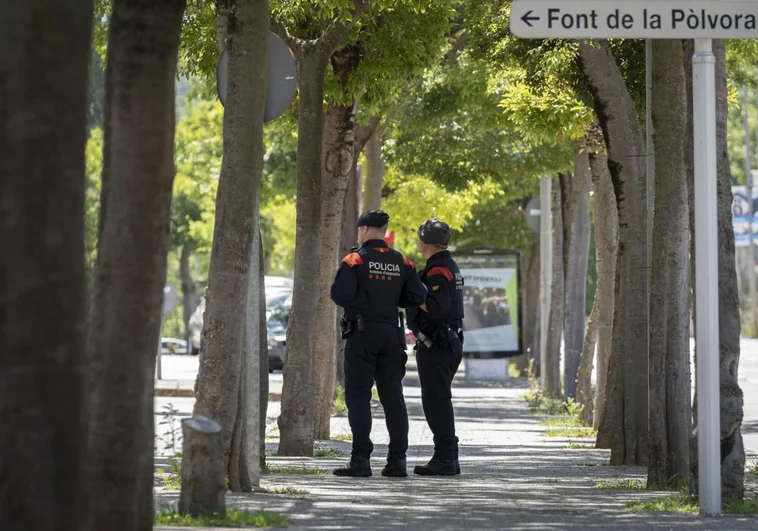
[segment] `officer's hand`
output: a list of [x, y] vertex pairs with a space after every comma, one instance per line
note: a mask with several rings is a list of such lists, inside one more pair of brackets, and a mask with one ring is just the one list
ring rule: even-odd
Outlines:
[[425, 312], [427, 312], [426, 304], [425, 303], [420, 306], [420, 308]]

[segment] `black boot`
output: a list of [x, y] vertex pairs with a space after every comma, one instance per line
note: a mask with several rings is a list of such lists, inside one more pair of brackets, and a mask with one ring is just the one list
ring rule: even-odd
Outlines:
[[337, 476], [358, 477], [369, 477], [373, 474], [370, 465], [370, 459], [359, 457], [352, 457], [349, 463], [346, 467], [334, 469], [333, 474]]
[[444, 460], [433, 457], [426, 465], [419, 465], [414, 468], [414, 474], [428, 476], [452, 476], [456, 475], [456, 471], [455, 462], [451, 459], [446, 459]]
[[407, 467], [406, 458], [398, 458], [394, 459], [388, 459], [387, 465], [383, 469], [381, 473], [382, 476], [391, 477], [407, 477]]

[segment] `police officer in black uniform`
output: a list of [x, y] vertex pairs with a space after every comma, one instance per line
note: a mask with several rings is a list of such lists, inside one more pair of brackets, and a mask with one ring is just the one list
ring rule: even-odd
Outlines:
[[370, 458], [373, 448], [370, 436], [372, 422], [370, 409], [371, 389], [375, 380], [390, 437], [387, 464], [382, 471], [383, 476], [406, 477], [406, 453], [408, 445], [408, 420], [402, 385], [406, 362], [404, 326], [400, 324], [398, 307], [405, 308], [422, 304], [425, 299], [425, 290], [412, 262], [396, 251], [389, 248], [383, 238], [386, 233], [389, 216], [381, 211], [370, 211], [361, 215], [358, 221], [359, 248], [343, 259], [331, 288], [331, 299], [346, 310], [342, 323], [343, 337], [347, 338], [345, 349], [345, 397], [353, 439], [351, 462], [346, 467], [333, 470], [337, 476], [371, 477]]
[[460, 473], [458, 458], [458, 439], [455, 434], [454, 415], [452, 403], [451, 384], [461, 362], [463, 346], [462, 320], [464, 316], [463, 307], [463, 280], [458, 267], [447, 248], [451, 234], [450, 227], [442, 221], [433, 218], [426, 221], [418, 230], [419, 250], [427, 259], [426, 268], [418, 274], [428, 289], [425, 303], [419, 308], [407, 310], [410, 329], [417, 335], [416, 354], [418, 370], [422, 391], [422, 405], [427, 422], [434, 436], [434, 454], [428, 464], [415, 467], [414, 473], [421, 475], [455, 475]]

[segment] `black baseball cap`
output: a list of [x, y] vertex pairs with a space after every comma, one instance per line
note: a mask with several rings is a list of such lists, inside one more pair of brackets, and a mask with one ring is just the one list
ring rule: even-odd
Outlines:
[[431, 218], [426, 221], [419, 227], [418, 234], [419, 240], [427, 244], [435, 244], [447, 246], [451, 236], [451, 230], [448, 224], [435, 218]]
[[356, 225], [359, 227], [364, 226], [377, 228], [381, 228], [387, 226], [390, 219], [390, 216], [382, 210], [373, 210], [361, 214]]

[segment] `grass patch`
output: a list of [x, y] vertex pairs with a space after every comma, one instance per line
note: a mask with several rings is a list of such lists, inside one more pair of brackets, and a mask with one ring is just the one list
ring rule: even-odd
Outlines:
[[301, 467], [287, 467], [269, 466], [267, 465], [263, 470], [263, 474], [272, 474], [295, 475], [325, 475], [329, 472], [325, 469], [320, 469]]
[[[680, 493], [675, 495], [663, 497], [651, 501], [629, 503], [624, 508], [629, 511], [648, 512], [674, 512], [699, 513], [699, 505], [697, 496], [686, 493]], [[725, 503], [722, 509], [724, 513], [735, 514], [758, 514], [758, 498], [747, 498], [743, 500]]]
[[275, 428], [265, 434], [265, 439], [278, 439], [280, 438], [280, 434], [278, 428]]
[[595, 449], [593, 448], [595, 447], [591, 445], [574, 443], [572, 442], [562, 448], [564, 449], [587, 450]]
[[335, 416], [342, 417], [346, 416], [347, 412], [347, 408], [345, 400], [345, 394], [344, 387], [339, 383], [337, 383], [335, 389], [335, 397], [333, 403], [332, 414]]
[[287, 487], [277, 487], [269, 489], [265, 489], [263, 493], [272, 494], [295, 495], [303, 495], [311, 493], [307, 490], [299, 489], [289, 486]]
[[178, 452], [167, 458], [169, 468], [167, 470], [160, 468], [155, 471], [156, 474], [165, 474], [163, 481], [163, 488], [170, 490], [181, 490], [181, 462], [182, 456], [181, 452]]
[[663, 497], [650, 501], [629, 503], [625, 507], [626, 510], [633, 511], [675, 512], [697, 513], [699, 509], [697, 498], [687, 494], [678, 494], [676, 495]]
[[595, 487], [599, 489], [612, 490], [647, 490], [647, 480], [617, 480], [615, 481], [605, 481], [597, 483]]
[[330, 439], [334, 440], [341, 441], [346, 441], [351, 442], [353, 439], [352, 434], [339, 434], [334, 436]]
[[729, 502], [724, 505], [724, 512], [735, 514], [758, 514], [758, 498], [746, 498], [741, 501]]
[[217, 514], [205, 516], [193, 517], [189, 515], [182, 515], [167, 508], [163, 508], [155, 515], [155, 524], [167, 526], [216, 527], [242, 528], [247, 527], [275, 527], [280, 528], [289, 526], [289, 520], [280, 514], [262, 510], [252, 512], [235, 509], [230, 510], [224, 515]]
[[591, 426], [588, 426], [584, 423], [577, 417], [570, 416], [564, 415], [546, 419], [539, 422], [540, 425], [550, 427], [563, 427], [584, 428], [588, 428]]
[[379, 396], [377, 388], [374, 386], [371, 391], [371, 399], [375, 401], [377, 401], [379, 400]]
[[745, 477], [749, 479], [758, 479], [758, 461], [752, 461], [746, 468], [745, 473]]
[[545, 435], [549, 437], [557, 437], [580, 438], [594, 438], [597, 436], [597, 432], [591, 428], [576, 428], [561, 427], [557, 428], [553, 428], [545, 430]]
[[336, 448], [314, 447], [314, 457], [342, 457], [344, 456], [343, 452]]

